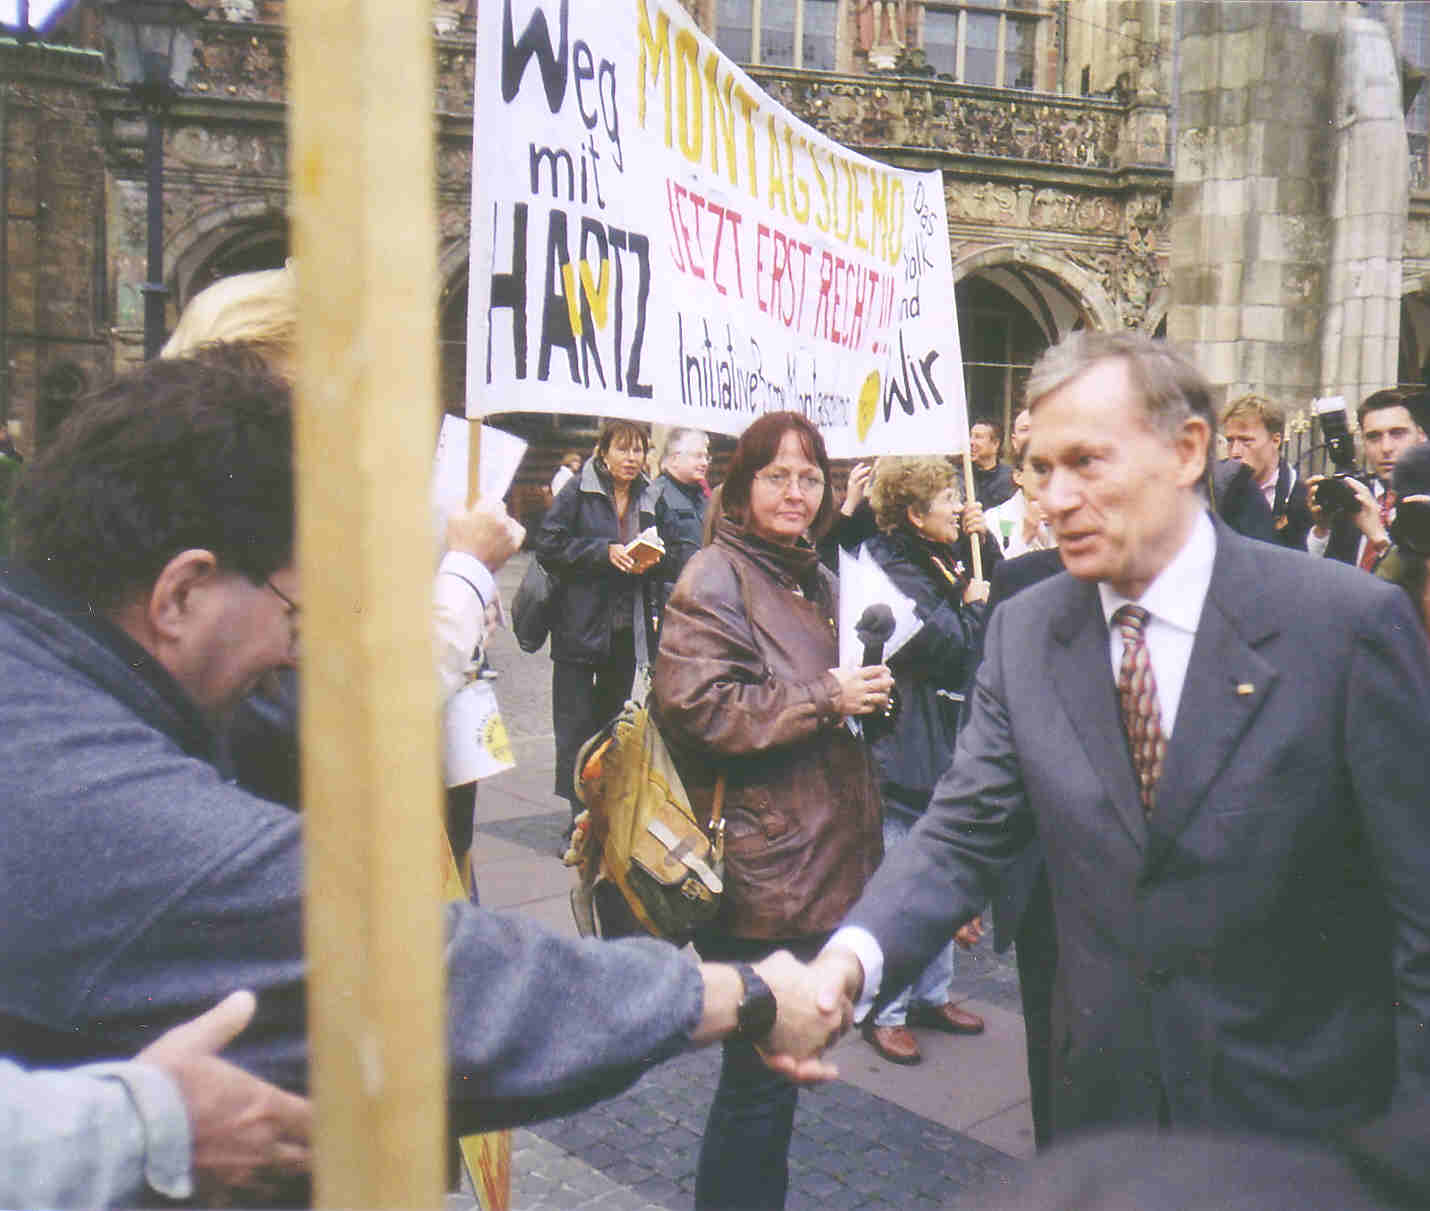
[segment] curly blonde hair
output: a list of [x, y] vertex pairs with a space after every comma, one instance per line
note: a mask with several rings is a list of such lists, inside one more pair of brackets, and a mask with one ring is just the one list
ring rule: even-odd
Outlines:
[[908, 511], [910, 507], [919, 512], [927, 512], [936, 497], [950, 486], [957, 486], [953, 468], [947, 459], [939, 456], [886, 456], [878, 459], [875, 465], [870, 498], [880, 530], [889, 531], [908, 523]]

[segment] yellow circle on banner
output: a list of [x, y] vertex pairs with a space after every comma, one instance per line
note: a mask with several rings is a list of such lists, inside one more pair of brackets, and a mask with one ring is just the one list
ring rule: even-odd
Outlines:
[[482, 728], [482, 740], [483, 746], [494, 761], [504, 764], [512, 764], [514, 760], [509, 737], [500, 713], [494, 711], [484, 722]]
[[865, 440], [876, 418], [878, 405], [881, 397], [881, 379], [878, 371], [871, 371], [866, 378], [860, 390], [857, 411], [857, 436], [861, 442]]

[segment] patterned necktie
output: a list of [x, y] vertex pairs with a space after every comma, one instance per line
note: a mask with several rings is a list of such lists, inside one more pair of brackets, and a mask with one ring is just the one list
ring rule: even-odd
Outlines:
[[1155, 680], [1146, 645], [1144, 632], [1149, 615], [1145, 609], [1128, 603], [1114, 612], [1111, 623], [1119, 629], [1123, 644], [1117, 687], [1131, 755], [1144, 811], [1151, 815], [1166, 749], [1166, 740], [1163, 734]]
[[[1382, 493], [1379, 503], [1379, 513], [1382, 526], [1388, 530], [1394, 515], [1396, 499], [1395, 493], [1387, 489]], [[1378, 561], [1380, 553], [1369, 541], [1364, 541], [1364, 548], [1358, 565], [1362, 570], [1373, 571]]]

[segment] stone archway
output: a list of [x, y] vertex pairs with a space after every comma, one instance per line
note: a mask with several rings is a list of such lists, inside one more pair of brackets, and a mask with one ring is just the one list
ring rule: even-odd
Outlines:
[[1007, 430], [1022, 399], [1023, 386], [1032, 365], [1043, 352], [1069, 332], [1084, 327], [1102, 327], [1115, 309], [1096, 283], [1085, 274], [1055, 258], [1021, 246], [1004, 245], [961, 259], [954, 269], [964, 380], [970, 417], [996, 420]]
[[1397, 378], [1399, 386], [1420, 388], [1430, 384], [1430, 280], [1419, 278], [1407, 280], [1401, 297]]
[[238, 273], [283, 266], [289, 250], [286, 214], [263, 200], [254, 199], [226, 204], [204, 212], [166, 240], [165, 262], [171, 267], [167, 275], [173, 316], [177, 314], [193, 295], [217, 279]]
[[[1047, 314], [1051, 314], [1057, 330], [1048, 332], [1050, 344], [1076, 328], [1085, 327], [1097, 330], [1114, 330], [1122, 326], [1117, 307], [1093, 274], [1064, 258], [1023, 244], [1004, 244], [984, 249], [959, 259], [952, 267], [955, 285], [970, 275], [978, 274], [996, 282], [1001, 277], [1021, 281], [1023, 289], [1038, 299], [1038, 310], [1045, 313], [1044, 325], [1047, 329]], [[1064, 327], [1057, 319], [1069, 311], [1076, 317]]]

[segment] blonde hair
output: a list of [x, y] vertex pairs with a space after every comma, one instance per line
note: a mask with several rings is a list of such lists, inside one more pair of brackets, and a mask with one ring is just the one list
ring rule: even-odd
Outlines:
[[296, 337], [297, 317], [296, 282], [291, 264], [282, 268], [239, 274], [218, 280], [194, 296], [185, 308], [174, 331], [159, 354], [163, 359], [189, 355], [203, 347], [221, 342], [247, 344], [270, 359], [279, 359], [292, 354]]
[[957, 482], [948, 459], [938, 456], [886, 456], [878, 459], [874, 469], [870, 498], [879, 529], [889, 531], [908, 524], [908, 510], [912, 508], [919, 513], [926, 513], [940, 493]]

